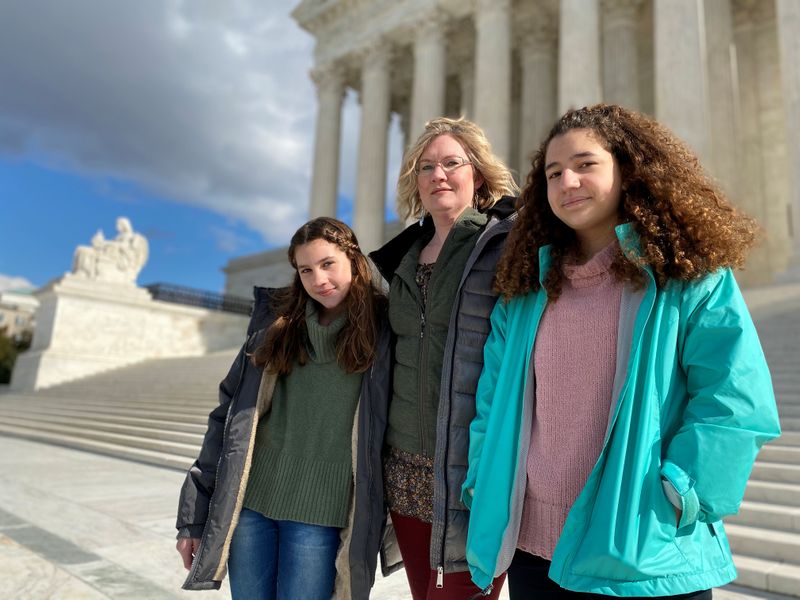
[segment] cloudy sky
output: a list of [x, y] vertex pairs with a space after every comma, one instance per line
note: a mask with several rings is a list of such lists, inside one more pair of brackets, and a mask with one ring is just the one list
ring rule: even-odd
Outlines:
[[[307, 74], [312, 66], [313, 38], [297, 26], [289, 14], [299, 0], [116, 0], [3, 0], [0, 4], [0, 280], [0, 289], [26, 283], [41, 285], [69, 270], [75, 245], [87, 243], [98, 228], [113, 238], [115, 217], [125, 215], [150, 241], [150, 260], [138, 278], [142, 284], [162, 281], [221, 291], [224, 281], [220, 268], [231, 258], [285, 244], [293, 231], [306, 219], [316, 113], [315, 90]], [[349, 220], [357, 142], [358, 105], [352, 94], [346, 99], [343, 121], [340, 217]]]

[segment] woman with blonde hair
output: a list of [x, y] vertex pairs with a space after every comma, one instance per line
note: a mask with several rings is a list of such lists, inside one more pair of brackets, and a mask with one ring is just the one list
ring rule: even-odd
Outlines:
[[[495, 265], [516, 215], [511, 197], [518, 189], [507, 167], [494, 155], [484, 134], [475, 124], [463, 119], [438, 118], [427, 123], [424, 132], [405, 154], [397, 187], [400, 215], [418, 220], [371, 256], [389, 285], [389, 320], [396, 338], [393, 383], [386, 438], [388, 448], [384, 466], [385, 492], [414, 600], [464, 599], [479, 591], [469, 580], [464, 546], [469, 515], [458, 498], [464, 477], [468, 445], [467, 429], [474, 414], [474, 392], [482, 364], [482, 347], [488, 333], [488, 318], [497, 295], [492, 289]], [[496, 598], [503, 580], [491, 596]]]
[[507, 569], [511, 600], [534, 598], [662, 597], [710, 599], [711, 588], [728, 583], [737, 576], [721, 519], [736, 513], [759, 447], [781, 433], [770, 376], [756, 331], [731, 269], [741, 268], [758, 232], [755, 222], [731, 205], [685, 144], [653, 119], [615, 105], [598, 105], [568, 112], [560, 118], [536, 154], [518, 205], [520, 213], [497, 269], [496, 290], [503, 295], [494, 309], [476, 401], [477, 415], [470, 428], [469, 470], [463, 486], [463, 499], [471, 508], [467, 549], [473, 581], [482, 588]]

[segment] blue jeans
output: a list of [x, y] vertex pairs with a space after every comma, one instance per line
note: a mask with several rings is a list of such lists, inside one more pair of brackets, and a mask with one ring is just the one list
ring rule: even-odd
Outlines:
[[314, 525], [291, 521], [273, 520], [255, 511], [243, 508], [232, 538], [228, 563], [231, 591], [233, 600], [330, 600], [335, 581], [335, 559], [339, 544], [339, 528]]

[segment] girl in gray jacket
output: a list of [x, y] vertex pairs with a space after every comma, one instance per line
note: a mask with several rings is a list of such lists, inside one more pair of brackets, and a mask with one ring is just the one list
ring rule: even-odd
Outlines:
[[251, 336], [221, 386], [221, 404], [211, 415], [201, 454], [189, 472], [182, 491], [178, 519], [179, 538], [177, 548], [190, 574], [184, 587], [191, 589], [218, 588], [228, 566], [233, 599], [321, 599], [336, 598], [367, 598], [371, 587], [384, 517], [380, 476], [380, 458], [388, 391], [387, 368], [372, 369], [376, 362], [388, 363], [389, 336], [383, 318], [385, 299], [372, 284], [370, 269], [352, 231], [342, 222], [324, 217], [308, 222], [293, 235], [288, 253], [296, 274], [290, 287], [276, 293], [277, 309], [274, 319], [258, 306], [253, 316], [272, 324]]

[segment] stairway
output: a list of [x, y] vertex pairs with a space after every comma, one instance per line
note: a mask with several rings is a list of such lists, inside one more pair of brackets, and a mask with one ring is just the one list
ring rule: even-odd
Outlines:
[[772, 374], [783, 433], [781, 437], [764, 447], [760, 453], [748, 484], [744, 500], [737, 515], [726, 520], [726, 529], [739, 575], [736, 584], [800, 597], [800, 299], [794, 298], [772, 306], [764, 306], [754, 311], [754, 317]]
[[0, 434], [6, 434], [182, 470], [187, 469], [196, 457], [206, 429], [207, 415], [218, 402], [218, 386], [236, 355], [237, 348], [197, 357], [151, 360], [31, 393], [7, 393], [0, 395]]
[[[235, 356], [235, 349], [199, 357], [153, 360], [28, 394], [0, 393], [0, 435], [13, 435], [182, 470], [187, 469], [196, 457], [205, 431], [207, 414], [218, 403], [217, 388]], [[784, 434], [760, 452], [739, 513], [725, 522], [739, 575], [739, 585], [800, 597], [800, 293], [773, 293], [767, 288], [747, 294], [771, 370]]]

